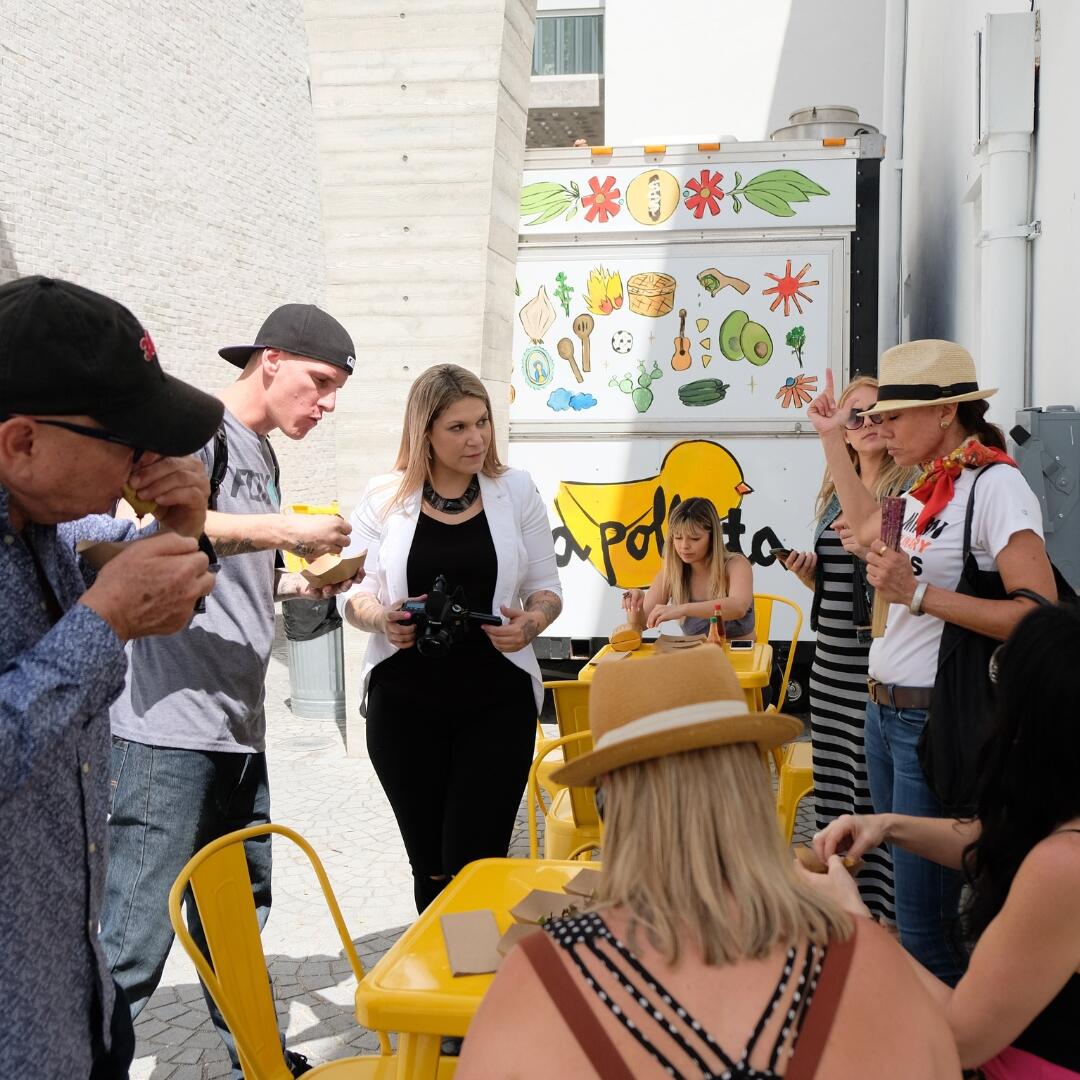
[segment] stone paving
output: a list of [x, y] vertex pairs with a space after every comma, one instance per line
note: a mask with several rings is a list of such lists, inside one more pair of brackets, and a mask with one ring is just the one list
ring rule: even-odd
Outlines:
[[[311, 842], [323, 861], [365, 969], [375, 964], [414, 918], [411, 874], [393, 815], [367, 757], [346, 757], [342, 724], [294, 718], [287, 705], [289, 686], [284, 642], [278, 638], [267, 679], [268, 756], [274, 820], [294, 828]], [[305, 1054], [315, 1063], [379, 1049], [375, 1035], [357, 1025], [353, 1012], [354, 980], [317, 883], [304, 856], [275, 839], [272, 912], [262, 938], [272, 974], [279, 1017], [289, 1047]], [[192, 963], [178, 946], [173, 948], [159, 988], [136, 1022], [137, 1049], [131, 1080], [207, 1080], [230, 1075], [227, 1053], [209, 1019]], [[528, 855], [527, 825], [523, 807], [518, 819], [510, 854]], [[805, 841], [812, 831], [812, 798], [801, 804], [795, 840]]]

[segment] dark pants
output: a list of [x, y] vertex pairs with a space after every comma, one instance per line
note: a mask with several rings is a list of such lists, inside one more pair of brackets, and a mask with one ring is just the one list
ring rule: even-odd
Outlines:
[[[113, 736], [112, 757], [113, 802], [109, 826], [109, 854], [102, 925], [102, 943], [113, 974], [130, 1002], [132, 1020], [138, 1016], [158, 985], [174, 938], [168, 912], [168, 894], [185, 863], [207, 843], [232, 831], [269, 822], [270, 805], [265, 754], [197, 751], [145, 745]], [[259, 925], [264, 926], [271, 906], [271, 839], [269, 835], [246, 841], [245, 850]], [[236, 1075], [241, 1075], [234, 1042], [217, 1007], [203, 988], [209, 1012], [228, 1049]], [[188, 926], [197, 944], [206, 953], [206, 944], [199, 915], [188, 891], [186, 907]]]
[[[94, 1055], [89, 1080], [128, 1080], [129, 1068], [134, 1056], [135, 1040], [130, 1008], [121, 986], [116, 983], [114, 1006], [110, 1025], [111, 1043], [109, 1050], [105, 1050], [99, 1036], [95, 1037]], [[93, 1030], [99, 1030], [96, 1023]]]
[[506, 856], [534, 750], [537, 713], [531, 680], [526, 673], [514, 668], [508, 692], [494, 701], [471, 700], [467, 694], [446, 692], [436, 684], [400, 683], [373, 672], [368, 694], [367, 741], [369, 755], [397, 819], [412, 868], [417, 911], [422, 911], [465, 864], [481, 858]]

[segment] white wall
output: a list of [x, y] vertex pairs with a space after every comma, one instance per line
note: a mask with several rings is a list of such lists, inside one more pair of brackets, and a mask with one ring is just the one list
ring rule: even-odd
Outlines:
[[1080, 404], [1080, 366], [1076, 359], [1077, 293], [1076, 270], [1080, 241], [1080, 146], [1077, 140], [1076, 110], [1080, 97], [1080, 68], [1074, 59], [1080, 43], [1080, 6], [1073, 0], [1041, 0], [1042, 50], [1038, 123], [1035, 198], [1035, 217], [1042, 221], [1042, 234], [1034, 243], [1034, 308], [1033, 331], [1034, 359], [1033, 401], [1037, 404]]
[[[285, 301], [323, 302], [324, 286], [317, 162], [307, 82], [308, 63], [299, 0], [265, 0], [258, 4], [194, 5], [178, 0], [142, 5], [130, 0], [54, 0], [50, 3], [3, 4], [0, 76], [0, 280], [37, 272], [60, 276], [113, 295], [133, 309], [151, 332], [167, 369], [209, 390], [235, 378], [237, 370], [215, 355], [218, 346], [249, 341], [269, 311]], [[287, 499], [319, 502], [334, 494], [333, 425], [328, 419], [301, 444], [278, 440]]]
[[806, 105], [848, 104], [856, 106], [865, 120], [879, 127], [882, 113], [882, 64], [886, 0], [770, 0], [770, 4], [730, 0], [670, 0], [660, 6], [652, 0], [605, 0], [606, 142], [616, 145], [710, 141], [728, 133], [741, 140], [767, 139], [770, 130], [787, 122], [788, 113]]

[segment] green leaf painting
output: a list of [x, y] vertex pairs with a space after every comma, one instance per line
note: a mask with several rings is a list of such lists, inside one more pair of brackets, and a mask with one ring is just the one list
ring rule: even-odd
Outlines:
[[812, 196], [828, 196], [829, 191], [797, 170], [787, 169], [774, 169], [762, 173], [744, 182], [740, 174], [735, 173], [735, 186], [725, 193], [732, 201], [733, 210], [738, 213], [741, 207], [738, 195], [746, 202], [774, 216], [781, 217], [792, 217], [796, 213], [791, 204], [808, 202]]

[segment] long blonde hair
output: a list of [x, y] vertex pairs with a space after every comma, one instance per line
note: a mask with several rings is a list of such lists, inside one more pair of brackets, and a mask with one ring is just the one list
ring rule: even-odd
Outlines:
[[709, 599], [727, 597], [727, 580], [726, 563], [730, 556], [724, 546], [721, 520], [712, 501], [703, 497], [691, 497], [681, 502], [669, 512], [662, 566], [663, 581], [671, 604], [689, 603], [692, 568], [677, 555], [673, 539], [684, 530], [707, 533], [709, 537]]
[[[491, 402], [484, 383], [473, 373], [455, 364], [440, 364], [429, 368], [416, 378], [409, 389], [401, 438], [393, 470], [401, 472], [401, 480], [394, 497], [387, 506], [387, 512], [399, 506], [430, 479], [433, 452], [430, 441], [430, 428], [447, 407], [464, 398], [472, 397], [482, 401], [491, 417]], [[497, 477], [507, 470], [498, 457], [495, 440], [491, 438], [481, 470], [485, 476]]]
[[[917, 474], [917, 469], [898, 466], [883, 447], [880, 452], [883, 459], [871, 493], [878, 502], [883, 496], [900, 494], [908, 489]], [[826, 467], [815, 507], [815, 519], [820, 519], [835, 493], [835, 483]], [[849, 382], [837, 400], [838, 410], [855, 391], [864, 388], [878, 389], [879, 383], [876, 378], [869, 376], [859, 376]], [[848, 453], [857, 474], [861, 474], [858, 454], [850, 443], [845, 443]]]
[[631, 939], [639, 927], [670, 964], [676, 964], [687, 940], [698, 947], [708, 965], [765, 957], [777, 944], [793, 944], [805, 937], [817, 944], [849, 936], [851, 924], [836, 904], [797, 877], [789, 850], [778, 827], [767, 767], [756, 744], [740, 743], [663, 756], [614, 770], [606, 780], [603, 876], [595, 896], [599, 907], [619, 905], [629, 912]]

